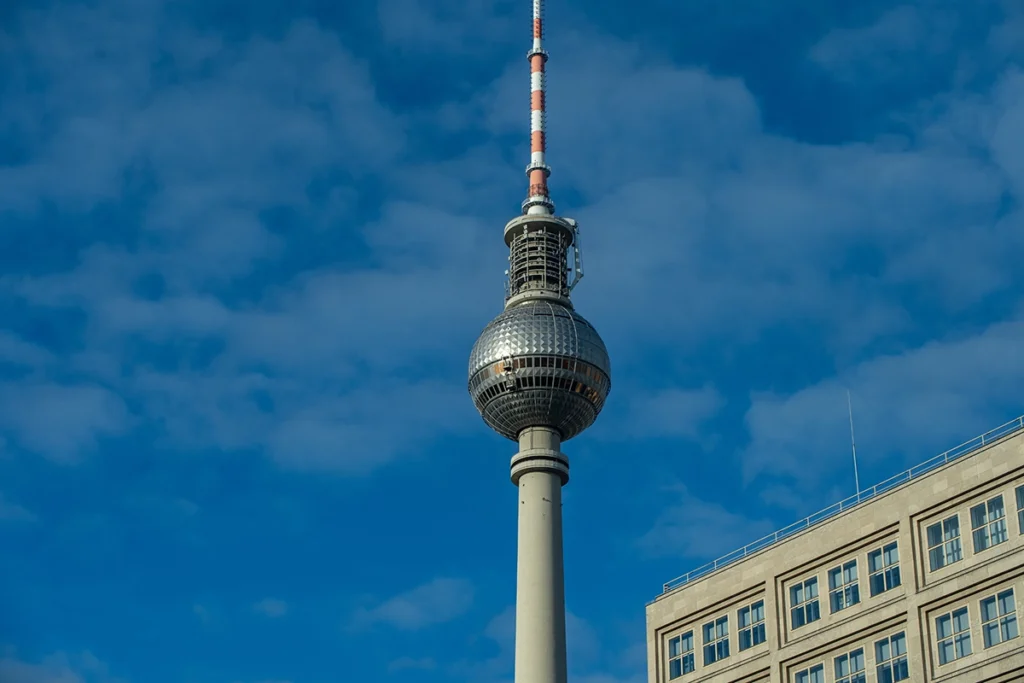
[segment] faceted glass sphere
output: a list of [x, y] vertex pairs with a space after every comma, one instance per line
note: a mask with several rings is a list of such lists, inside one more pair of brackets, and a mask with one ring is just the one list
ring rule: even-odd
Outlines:
[[469, 363], [469, 391], [477, 408], [488, 425], [507, 438], [517, 440], [520, 432], [527, 427], [546, 426], [558, 429], [564, 442], [592, 425], [603, 406], [610, 389], [610, 363], [605, 345], [592, 325], [570, 308], [552, 301], [531, 301], [517, 304], [506, 310], [488, 324], [473, 347]]

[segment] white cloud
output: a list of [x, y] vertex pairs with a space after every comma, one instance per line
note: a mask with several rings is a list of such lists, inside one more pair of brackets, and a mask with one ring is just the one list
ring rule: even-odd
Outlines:
[[421, 658], [401, 657], [390, 662], [387, 668], [388, 672], [393, 674], [410, 671], [432, 671], [438, 666], [433, 658]]
[[760, 538], [774, 530], [774, 524], [768, 520], [751, 518], [737, 511], [741, 505], [728, 505], [703, 499], [693, 494], [684, 484], [671, 487], [675, 501], [661, 513], [650, 530], [639, 539], [639, 547], [653, 557], [674, 556], [710, 560], [741, 547]]
[[1014, 417], [1021, 412], [1017, 388], [1024, 379], [1024, 356], [1018, 351], [1024, 323], [1008, 322], [991, 326], [974, 335], [927, 343], [917, 348], [864, 361], [836, 379], [828, 379], [789, 395], [755, 395], [746, 419], [752, 440], [744, 456], [743, 472], [748, 481], [758, 477], [785, 484], [802, 505], [822, 506], [833, 493], [832, 488], [839, 471], [849, 483], [846, 494], [853, 494], [846, 386], [852, 391], [862, 487], [876, 483], [863, 474], [868, 471], [883, 479], [997, 425], [993, 416]]
[[267, 598], [258, 602], [253, 605], [253, 610], [258, 613], [270, 618], [279, 618], [284, 616], [289, 612], [289, 607], [288, 603], [282, 600], [271, 598]]
[[8, 499], [3, 493], [0, 493], [0, 522], [30, 522], [37, 521], [38, 517], [33, 513], [24, 507]]
[[29, 661], [18, 658], [15, 652], [11, 651], [0, 657], [0, 680], [4, 683], [124, 683], [111, 675], [108, 667], [89, 652], [73, 653], [58, 652], [47, 656], [39, 661]]
[[475, 592], [473, 585], [468, 580], [452, 578], [438, 578], [386, 600], [374, 608], [360, 610], [355, 616], [353, 624], [357, 626], [384, 624], [404, 631], [415, 631], [426, 627], [448, 622], [465, 614], [473, 604]]

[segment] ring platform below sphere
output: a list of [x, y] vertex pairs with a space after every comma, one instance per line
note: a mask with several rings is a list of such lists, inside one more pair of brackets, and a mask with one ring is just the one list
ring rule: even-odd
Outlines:
[[488, 324], [473, 347], [469, 364], [469, 391], [477, 408], [488, 425], [507, 438], [517, 440], [520, 432], [527, 427], [549, 426], [558, 430], [564, 442], [592, 425], [601, 410], [610, 389], [610, 363], [605, 345], [592, 325], [570, 308], [551, 301], [531, 301], [511, 306]]

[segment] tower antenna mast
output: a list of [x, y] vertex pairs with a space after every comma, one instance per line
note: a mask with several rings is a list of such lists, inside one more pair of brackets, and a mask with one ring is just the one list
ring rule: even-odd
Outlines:
[[556, 215], [547, 184], [550, 170], [546, 160], [546, 100], [543, 0], [533, 0], [533, 40], [528, 54], [531, 88], [530, 161], [526, 169], [528, 189], [520, 214], [505, 225], [504, 240], [509, 252], [504, 311], [487, 325], [474, 345], [469, 361], [469, 392], [484, 421], [498, 433], [519, 444], [510, 464], [510, 479], [519, 491], [515, 644], [515, 683], [567, 683], [561, 488], [569, 482], [569, 459], [561, 450], [562, 444], [592, 426], [604, 405], [611, 386], [611, 369], [606, 347], [594, 327], [575, 311], [569, 295], [582, 277], [577, 221]]
[[855, 480], [855, 484], [857, 500], [859, 501], [860, 495], [859, 476], [858, 469], [856, 448], [851, 396], [848, 388], [847, 390], [848, 408], [851, 439], [851, 444], [853, 460]]

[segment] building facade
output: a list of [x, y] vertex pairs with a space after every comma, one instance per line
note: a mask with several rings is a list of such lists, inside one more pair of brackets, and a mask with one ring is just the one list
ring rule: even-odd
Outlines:
[[770, 536], [665, 586], [665, 592], [646, 607], [649, 681], [655, 683], [894, 683], [898, 681], [968, 683], [1024, 682], [1024, 642], [1017, 617], [1024, 608], [1024, 422], [1021, 418], [798, 524]]

